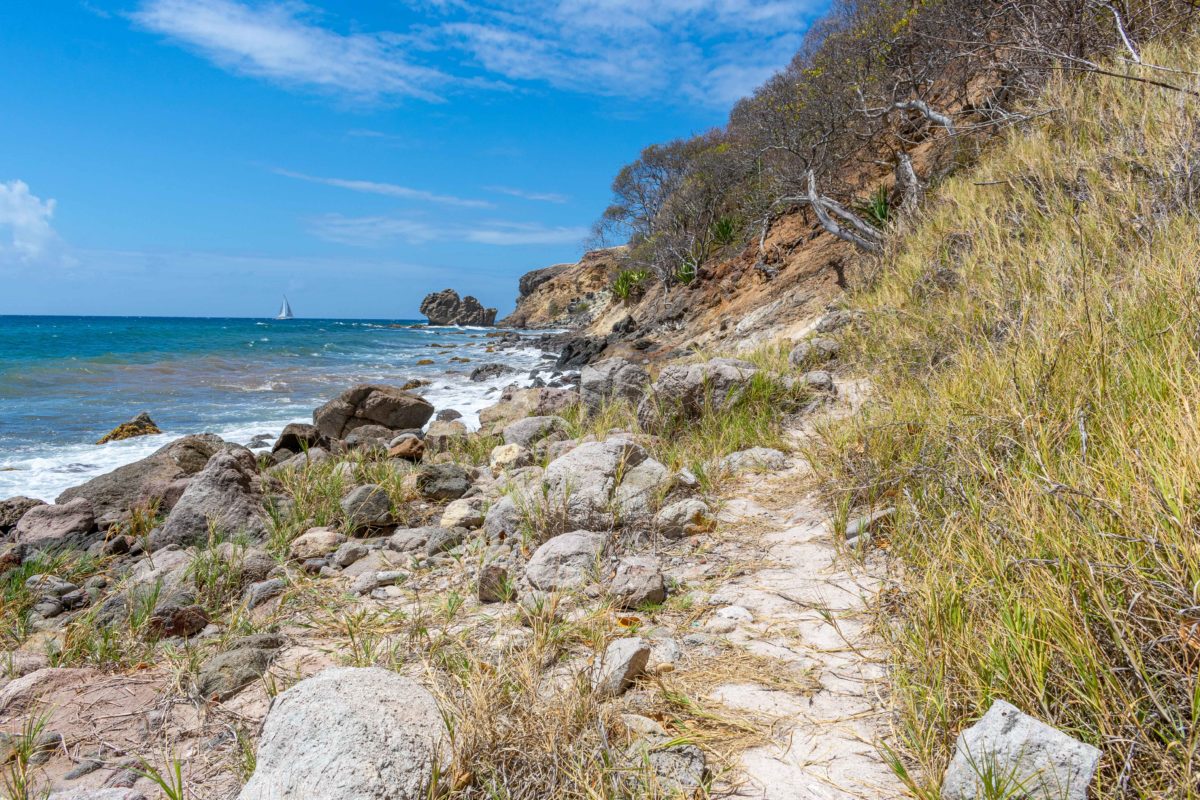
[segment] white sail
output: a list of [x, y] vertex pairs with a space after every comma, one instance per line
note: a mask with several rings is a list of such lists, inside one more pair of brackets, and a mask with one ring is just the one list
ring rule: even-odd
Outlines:
[[283, 303], [280, 311], [276, 318], [278, 320], [288, 320], [293, 318], [293, 313], [286, 296], [284, 296]]

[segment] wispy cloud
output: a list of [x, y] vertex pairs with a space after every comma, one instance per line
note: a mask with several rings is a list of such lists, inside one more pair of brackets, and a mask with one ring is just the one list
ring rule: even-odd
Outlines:
[[532, 201], [562, 204], [569, 202], [570, 198], [566, 195], [558, 193], [529, 191], [518, 188], [503, 186], [488, 186], [484, 188], [489, 191]]
[[405, 4], [409, 24], [403, 30], [343, 33], [335, 27], [335, 19], [304, 3], [287, 0], [144, 0], [131, 16], [138, 25], [192, 49], [230, 72], [268, 79], [287, 86], [373, 102], [410, 98], [440, 100], [445, 93], [471, 86], [497, 88], [528, 81], [582, 93], [723, 105], [739, 98], [793, 55], [809, 22], [827, 7], [829, 0], [533, 0], [430, 0]]
[[415, 245], [437, 242], [460, 242], [500, 246], [577, 244], [585, 239], [589, 232], [586, 227], [570, 226], [549, 227], [538, 223], [519, 223], [500, 221], [488, 221], [473, 225], [441, 225], [418, 219], [393, 216], [348, 217], [340, 214], [327, 214], [310, 221], [312, 233], [328, 241], [360, 247], [377, 247], [396, 240]]
[[488, 208], [494, 205], [486, 201], [456, 197], [394, 184], [363, 180], [347, 179], [332, 177], [318, 177], [279, 168], [272, 170], [275, 174], [308, 182], [331, 186], [358, 192], [468, 208]]
[[366, 101], [408, 97], [440, 100], [439, 89], [451, 80], [449, 76], [431, 67], [414, 63], [407, 54], [404, 37], [387, 33], [341, 33], [321, 25], [320, 18], [311, 7], [299, 2], [266, 2], [253, 5], [235, 0], [146, 0], [130, 16], [136, 24], [193, 49], [230, 72], [268, 79], [292, 87], [326, 92]]
[[52, 257], [59, 249], [60, 241], [51, 224], [57, 201], [52, 199], [42, 200], [31, 192], [29, 186], [22, 180], [0, 182], [0, 265], [7, 263], [33, 263]]

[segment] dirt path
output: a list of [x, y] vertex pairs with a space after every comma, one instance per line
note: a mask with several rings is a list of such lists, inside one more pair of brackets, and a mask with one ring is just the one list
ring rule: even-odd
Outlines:
[[778, 716], [772, 744], [747, 750], [739, 756], [743, 782], [729, 788], [733, 796], [766, 800], [884, 800], [910, 796], [878, 753], [888, 731], [883, 654], [872, 631], [868, 603], [885, 586], [882, 558], [868, 558], [864, 564], [838, 552], [827, 515], [805, 488], [811, 483], [809, 466], [798, 457], [786, 472], [748, 477], [734, 490], [720, 517], [732, 543], [758, 549], [758, 566], [718, 587], [709, 600], [725, 618], [739, 619], [727, 639], [754, 652], [806, 668], [818, 689], [805, 696], [749, 684], [729, 684], [718, 688], [714, 698], [729, 708]]

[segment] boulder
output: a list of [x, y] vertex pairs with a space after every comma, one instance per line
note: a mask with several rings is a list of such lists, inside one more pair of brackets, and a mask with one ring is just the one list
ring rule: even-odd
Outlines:
[[470, 532], [464, 528], [454, 528], [436, 527], [431, 530], [425, 545], [425, 555], [430, 556], [435, 556], [452, 550], [460, 545]]
[[162, 432], [154, 422], [147, 412], [141, 412], [132, 419], [118, 426], [98, 440], [96, 444], [101, 445], [111, 442], [129, 439], [147, 435], [161, 434]]
[[716, 358], [707, 362], [673, 365], [664, 368], [638, 407], [638, 420], [645, 430], [662, 430], [697, 418], [707, 409], [718, 412], [736, 402], [744, 392], [757, 372], [757, 368], [748, 362], [725, 358]]
[[424, 497], [434, 500], [453, 500], [461, 497], [471, 488], [471, 482], [465, 470], [460, 465], [447, 463], [423, 466], [417, 474], [416, 482], [417, 488]]
[[677, 539], [695, 535], [713, 530], [716, 525], [716, 519], [704, 502], [697, 499], [684, 499], [663, 507], [654, 517], [654, 527], [667, 539]]
[[194, 603], [168, 600], [157, 605], [147, 620], [146, 628], [149, 639], [158, 639], [176, 637], [190, 637], [199, 633], [208, 625], [210, 620], [204, 608]]
[[559, 416], [533, 416], [511, 423], [503, 429], [503, 437], [506, 444], [513, 444], [530, 449], [536, 444], [550, 437], [561, 439], [567, 437], [567, 422]]
[[470, 380], [474, 382], [485, 382], [504, 375], [513, 373], [517, 370], [506, 364], [496, 362], [482, 365], [473, 369], [470, 375]]
[[490, 327], [494, 325], [497, 312], [496, 308], [484, 308], [474, 296], [461, 297], [452, 288], [441, 291], [428, 294], [421, 303], [420, 313], [427, 317], [430, 325], [451, 325], [485, 327]]
[[476, 498], [461, 498], [448, 503], [439, 521], [439, 526], [443, 528], [452, 528], [461, 527], [470, 530], [475, 530], [482, 526], [485, 518], [482, 499]]
[[319, 558], [327, 555], [337, 550], [346, 540], [346, 536], [339, 532], [327, 527], [316, 527], [308, 530], [291, 541], [289, 549], [289, 555], [293, 560], [302, 561], [312, 558]]
[[284, 458], [268, 470], [270, 474], [275, 475], [297, 470], [304, 470], [312, 466], [328, 461], [333, 458], [332, 453], [321, 447], [313, 447], [306, 451], [288, 457], [289, 450], [281, 450], [274, 454], [276, 458], [282, 457]]
[[291, 423], [285, 427], [273, 445], [271, 452], [275, 453], [284, 450], [297, 454], [319, 447], [328, 449], [329, 442], [315, 425], [303, 423]]
[[424, 442], [427, 450], [433, 453], [437, 453], [447, 451], [457, 442], [469, 435], [469, 430], [463, 422], [455, 420], [453, 421], [435, 421], [431, 423], [425, 434]]
[[694, 797], [699, 794], [707, 778], [706, 758], [700, 748], [691, 744], [675, 744], [672, 737], [658, 733], [635, 741], [626, 754], [634, 768], [646, 763], [654, 774], [656, 793], [668, 797]]
[[368, 425], [379, 425], [390, 430], [414, 429], [423, 427], [433, 414], [433, 406], [423, 398], [395, 387], [382, 385], [362, 384], [347, 390], [313, 412], [314, 423], [322, 435], [335, 439], [342, 439], [358, 428]]
[[249, 584], [243, 594], [243, 599], [248, 609], [252, 609], [283, 593], [287, 586], [287, 582], [280, 578], [273, 578]]
[[204, 543], [209, 538], [210, 526], [219, 533], [231, 536], [241, 534], [260, 539], [266, 532], [266, 517], [261, 496], [252, 483], [253, 456], [247, 451], [241, 450], [249, 458], [250, 470], [243, 455], [233, 452], [221, 452], [214, 456], [199, 474], [194, 477], [161, 528], [150, 536], [152, 551], [173, 544], [187, 546]]
[[579, 368], [598, 360], [608, 344], [604, 337], [579, 336], [566, 341], [561, 350], [555, 366], [560, 369]]
[[56, 503], [65, 503], [78, 498], [86, 498], [91, 504], [98, 525], [102, 527], [127, 519], [131, 509], [157, 504], [161, 512], [169, 511], [171, 505], [168, 501], [171, 487], [177, 481], [199, 473], [224, 444], [219, 437], [211, 434], [201, 434], [184, 437], [166, 445], [147, 457], [95, 478], [79, 486], [68, 489], [58, 496]]
[[489, 456], [489, 465], [493, 474], [498, 476], [504, 472], [534, 465], [534, 458], [529, 449], [518, 444], [505, 444], [494, 447]]
[[375, 484], [365, 484], [354, 489], [339, 503], [346, 520], [347, 527], [352, 531], [374, 528], [387, 527], [393, 523], [390, 497], [385, 489]]
[[583, 443], [548, 465], [543, 476], [543, 501], [547, 506], [548, 516], [560, 520], [565, 529], [606, 530], [618, 524], [649, 522], [659, 495], [670, 483], [670, 474], [663, 465], [648, 456], [642, 447], [626, 440]]
[[454, 409], [442, 409], [437, 412], [435, 418], [438, 421], [453, 421], [462, 419], [463, 415], [462, 413]]
[[604, 405], [615, 401], [624, 400], [635, 404], [642, 398], [650, 381], [649, 374], [645, 369], [622, 358], [610, 358], [583, 367], [580, 378], [580, 397], [585, 407], [591, 412], [597, 411]]
[[281, 635], [268, 633], [246, 636], [234, 641], [228, 650], [210, 658], [202, 665], [197, 678], [197, 689], [200, 697], [206, 700], [225, 701], [265, 673], [277, 651], [284, 646], [285, 640]]
[[[944, 777], [941, 789], [942, 800], [983, 800], [995, 796], [1018, 796], [1032, 800], [1086, 800], [1101, 754], [1097, 748], [1082, 742], [1024, 713], [1006, 701], [996, 700], [981, 720], [959, 734], [954, 755]], [[981, 775], [989, 772], [1006, 785], [999, 787], [985, 788]]]
[[609, 644], [599, 662], [593, 668], [591, 678], [594, 691], [602, 697], [614, 697], [623, 693], [644, 672], [650, 656], [651, 646], [641, 637], [630, 637], [616, 640]]
[[331, 668], [300, 682], [277, 697], [263, 725], [254, 772], [238, 796], [240, 800], [274, 800], [291, 797], [313, 800], [422, 800], [427, 797], [433, 771], [446, 767], [449, 752], [448, 733], [434, 696], [410, 679], [380, 668]]
[[832, 376], [829, 372], [822, 370], [815, 370], [804, 373], [801, 377], [805, 384], [810, 388], [818, 392], [833, 393], [837, 390]]
[[387, 453], [388, 457], [401, 459], [416, 463], [422, 460], [425, 450], [425, 443], [415, 435], [407, 435], [392, 444]]
[[604, 534], [579, 530], [555, 537], [538, 547], [527, 563], [525, 574], [526, 580], [535, 588], [545, 591], [556, 591], [581, 588], [592, 582], [599, 569], [599, 562], [604, 552], [607, 540]]
[[610, 587], [610, 593], [619, 608], [630, 610], [636, 609], [646, 605], [663, 603], [667, 596], [666, 585], [661, 568], [656, 559], [646, 556], [633, 556], [622, 559], [617, 568], [616, 574]]
[[92, 505], [86, 498], [78, 498], [65, 503], [37, 505], [31, 508], [20, 518], [15, 527], [15, 542], [35, 549], [77, 547], [96, 526]]
[[511, 601], [516, 595], [515, 587], [506, 568], [499, 564], [489, 564], [481, 567], [477, 581], [477, 598], [482, 603], [494, 603]]
[[22, 496], [16, 496], [0, 501], [0, 537], [13, 529], [24, 514], [36, 506], [46, 505], [44, 501]]

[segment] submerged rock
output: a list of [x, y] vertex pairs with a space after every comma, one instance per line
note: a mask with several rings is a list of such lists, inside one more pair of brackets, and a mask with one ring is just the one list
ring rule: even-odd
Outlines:
[[96, 444], [101, 445], [111, 442], [129, 439], [147, 435], [161, 434], [162, 432], [151, 418], [147, 412], [141, 412], [131, 420], [121, 424], [98, 440]]

